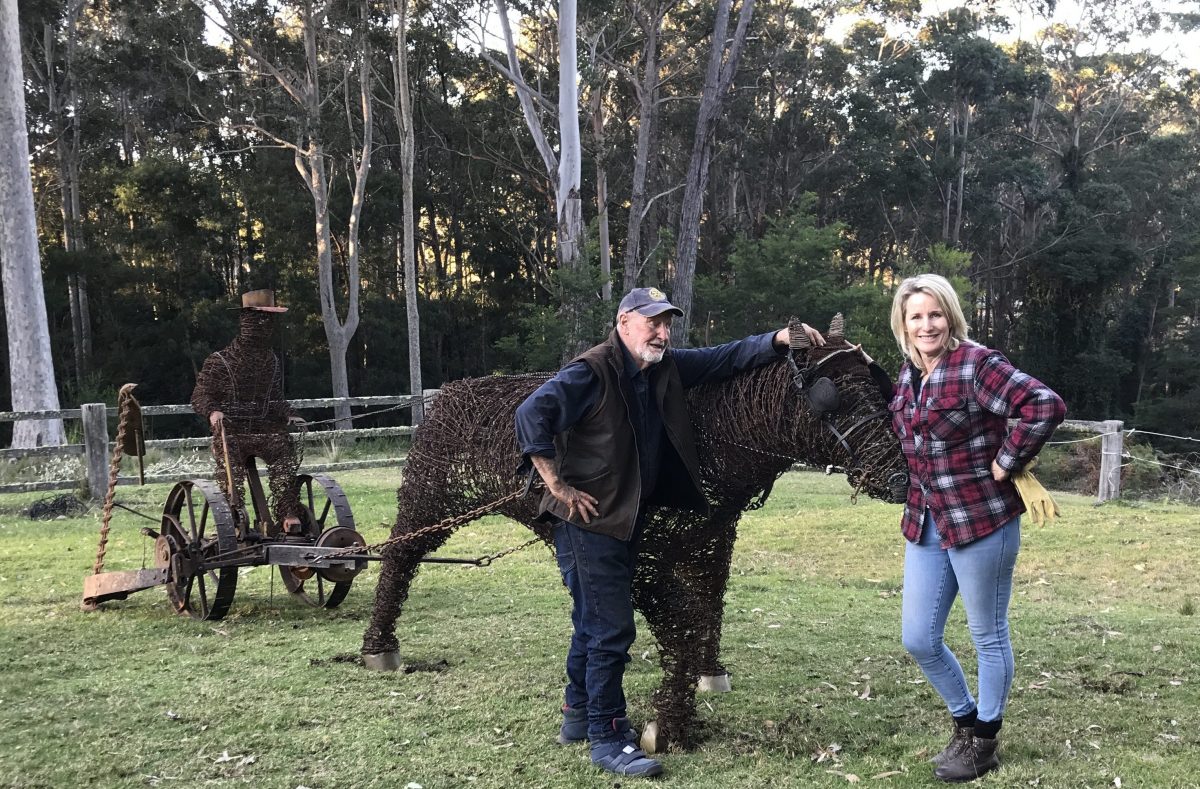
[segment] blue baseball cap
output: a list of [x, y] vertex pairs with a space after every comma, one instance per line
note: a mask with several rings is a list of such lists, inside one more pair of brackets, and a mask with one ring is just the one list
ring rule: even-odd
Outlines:
[[618, 310], [619, 314], [630, 311], [636, 311], [647, 317], [653, 317], [669, 311], [679, 316], [684, 315], [683, 310], [670, 303], [665, 295], [660, 289], [652, 288], [634, 288], [622, 298]]

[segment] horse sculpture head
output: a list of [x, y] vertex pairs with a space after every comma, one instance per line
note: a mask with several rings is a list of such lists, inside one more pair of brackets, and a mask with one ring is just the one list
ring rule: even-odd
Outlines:
[[839, 314], [834, 317], [826, 334], [826, 346], [814, 346], [795, 317], [790, 322], [791, 347], [788, 362], [794, 394], [798, 395], [801, 417], [795, 421], [796, 430], [807, 440], [795, 442], [797, 446], [808, 446], [805, 461], [816, 461], [844, 471], [851, 484], [874, 498], [897, 503], [905, 501], [908, 485], [907, 468], [898, 441], [891, 430], [887, 402], [891, 392], [883, 392], [859, 351], [844, 338], [844, 318]]

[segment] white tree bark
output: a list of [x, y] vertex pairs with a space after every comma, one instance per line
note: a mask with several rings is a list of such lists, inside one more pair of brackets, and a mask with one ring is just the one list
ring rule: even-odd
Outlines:
[[579, 123], [579, 100], [577, 59], [576, 0], [559, 0], [558, 40], [559, 46], [559, 76], [558, 113], [560, 137], [560, 149], [557, 193], [559, 238], [558, 243], [560, 264], [566, 268], [579, 267], [582, 258], [583, 228], [581, 204], [581, 145]]
[[[395, 22], [395, 56], [393, 62], [393, 80], [396, 90], [394, 110], [401, 139], [403, 262], [405, 298], [407, 320], [410, 393], [417, 399], [423, 395], [417, 273], [415, 254], [415, 211], [413, 191], [415, 150], [415, 131], [409, 82], [407, 48], [408, 0], [392, 0], [392, 11]], [[412, 423], [419, 424], [423, 418], [423, 403], [418, 399], [411, 409]]]
[[[556, 255], [561, 269], [577, 269], [582, 264], [583, 226], [581, 190], [581, 148], [579, 127], [576, 4], [575, 0], [559, 0], [558, 42], [559, 46], [559, 88], [557, 112], [559, 127], [559, 153], [557, 158], [547, 139], [534, 102], [541, 98], [525, 83], [508, 19], [506, 0], [494, 0], [506, 47], [507, 69], [488, 58], [514, 84], [527, 126], [546, 167], [548, 181], [553, 185], [557, 215]], [[569, 338], [565, 356], [573, 356], [585, 340], [581, 323], [582, 307], [576, 302], [580, 295], [564, 289], [562, 307], [567, 321]]]
[[[52, 359], [37, 239], [27, 133], [17, 0], [0, 0], [0, 192], [4, 197], [0, 202], [0, 263], [2, 267], [8, 342], [12, 409], [17, 410], [58, 410], [59, 402]], [[62, 444], [64, 440], [62, 419], [14, 422], [12, 447], [21, 448]]]

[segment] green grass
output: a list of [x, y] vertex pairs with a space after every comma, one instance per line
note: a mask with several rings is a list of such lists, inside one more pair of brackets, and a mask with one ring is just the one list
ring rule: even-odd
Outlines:
[[[82, 579], [93, 563], [99, 516], [31, 523], [18, 514], [35, 495], [0, 498], [0, 787], [248, 785], [270, 787], [606, 787], [638, 785], [592, 769], [584, 748], [554, 746], [570, 606], [547, 551], [537, 546], [483, 568], [425, 565], [397, 631], [412, 673], [372, 674], [355, 663], [377, 576], [376, 565], [358, 578], [345, 604], [333, 611], [312, 610], [290, 600], [266, 567], [245, 570], [229, 617], [211, 624], [174, 616], [157, 588], [86, 614], [78, 610]], [[852, 507], [844, 479], [791, 473], [778, 483], [768, 506], [743, 520], [727, 600], [723, 657], [733, 672], [734, 693], [700, 696], [701, 744], [692, 752], [666, 754], [664, 786], [934, 786], [926, 760], [948, 736], [946, 713], [899, 642], [901, 554], [898, 507], [862, 500]], [[1162, 504], [1091, 506], [1089, 498], [1063, 494], [1064, 518], [1050, 528], [1025, 528], [1012, 613], [1018, 672], [1003, 734], [1003, 768], [979, 783], [1002, 787], [1171, 787], [1200, 786], [1200, 619], [1192, 613], [1200, 585], [1198, 509]], [[371, 470], [341, 474], [360, 528], [371, 543], [383, 539], [394, 513], [395, 472]], [[654, 645], [642, 626], [625, 682], [632, 717], [639, 724], [651, 716], [649, 698], [659, 679]], [[491, 517], [460, 530], [442, 553], [474, 557], [520, 543], [528, 532]], [[107, 569], [140, 567], [145, 520], [117, 511]], [[152, 514], [162, 505], [167, 486], [119, 490], [121, 501]], [[960, 607], [954, 610], [947, 638], [973, 674], [973, 657]]]

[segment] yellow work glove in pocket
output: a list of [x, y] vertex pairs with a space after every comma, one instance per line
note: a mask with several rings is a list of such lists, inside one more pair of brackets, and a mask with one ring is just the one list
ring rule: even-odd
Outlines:
[[1012, 475], [1011, 479], [1031, 518], [1036, 525], [1043, 526], [1061, 514], [1058, 506], [1049, 493], [1031, 472], [1038, 460], [1035, 458], [1030, 460], [1020, 472]]

